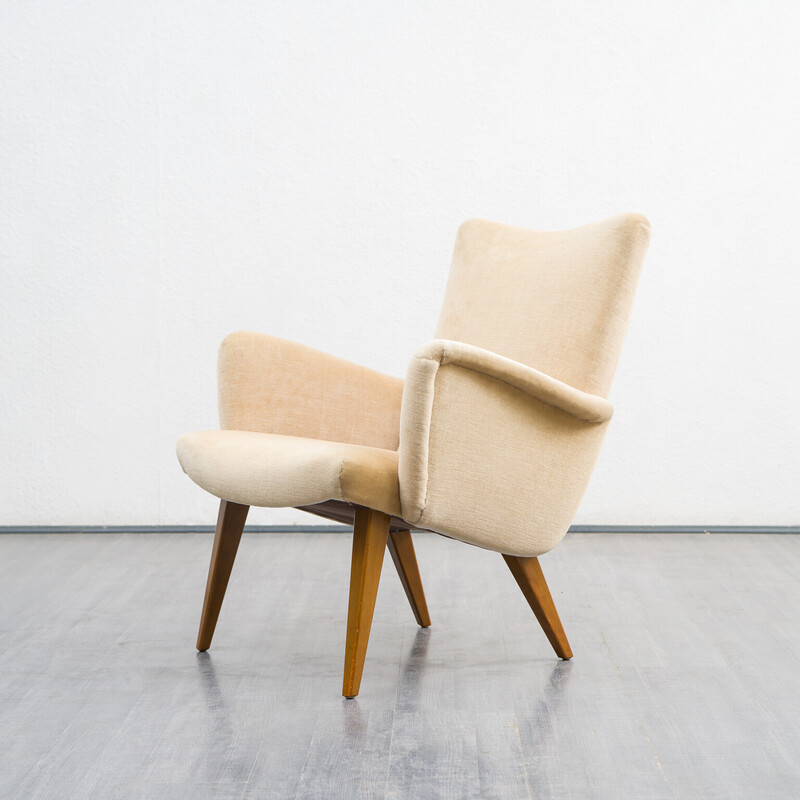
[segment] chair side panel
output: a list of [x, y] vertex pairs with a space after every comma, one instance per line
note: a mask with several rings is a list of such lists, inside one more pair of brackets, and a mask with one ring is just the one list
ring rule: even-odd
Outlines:
[[[416, 524], [497, 552], [526, 557], [540, 555], [552, 549], [567, 531], [585, 491], [608, 425], [585, 422], [542, 402], [501, 381], [458, 366], [441, 366], [435, 379], [433, 407], [428, 437], [428, 456], [424, 487], [415, 486], [401, 474], [401, 499], [405, 515], [407, 497], [424, 497], [424, 506]], [[401, 445], [401, 465], [405, 456]]]

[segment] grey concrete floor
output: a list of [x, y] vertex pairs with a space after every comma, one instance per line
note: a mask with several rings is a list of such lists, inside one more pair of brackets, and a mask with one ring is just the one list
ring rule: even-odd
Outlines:
[[199, 655], [193, 648], [212, 536], [200, 534], [21, 534], [0, 536], [0, 798], [194, 798], [705, 798], [800, 798], [800, 537], [787, 535], [689, 535], [573, 534], [541, 561], [576, 656], [571, 662], [558, 662], [500, 556], [431, 535], [414, 535], [434, 627], [417, 629], [390, 560], [386, 559], [360, 697], [350, 702], [340, 697], [351, 537], [334, 534], [245, 534], [211, 651]]

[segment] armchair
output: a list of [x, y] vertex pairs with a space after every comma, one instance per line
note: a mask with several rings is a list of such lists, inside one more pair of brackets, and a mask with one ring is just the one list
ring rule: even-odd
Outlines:
[[606, 398], [625, 334], [636, 282], [649, 240], [649, 225], [643, 216], [626, 214], [568, 231], [534, 232], [477, 219], [460, 227], [437, 335], [412, 357], [405, 382], [297, 344], [261, 334], [237, 332], [224, 339], [219, 352], [218, 375], [221, 430], [190, 433], [178, 439], [178, 458], [190, 478], [221, 501], [197, 645], [200, 651], [210, 646], [249, 506], [292, 507], [354, 525], [343, 691], [346, 698], [358, 695], [383, 558], [387, 545], [419, 625], [431, 624], [409, 530], [429, 530], [502, 554], [559, 658], [573, 656], [537, 559], [558, 544], [568, 529], [591, 475], [613, 409]]

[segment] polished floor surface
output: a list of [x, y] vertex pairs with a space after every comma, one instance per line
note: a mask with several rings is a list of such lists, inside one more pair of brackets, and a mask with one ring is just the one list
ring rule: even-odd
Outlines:
[[384, 798], [800, 798], [800, 537], [788, 535], [691, 535], [573, 534], [541, 561], [574, 651], [573, 662], [558, 662], [500, 556], [430, 535], [414, 535], [434, 627], [418, 630], [392, 565], [386, 558], [360, 697], [350, 702], [340, 697], [351, 537], [334, 534], [245, 534], [211, 651], [199, 655], [193, 648], [212, 536], [200, 534], [0, 535], [0, 798], [170, 798]]

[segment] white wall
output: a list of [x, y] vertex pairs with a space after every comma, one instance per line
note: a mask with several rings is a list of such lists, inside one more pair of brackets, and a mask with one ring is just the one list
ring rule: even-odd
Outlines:
[[[232, 329], [260, 330], [303, 342], [402, 376], [408, 355], [433, 333], [457, 225], [472, 215], [539, 229], [569, 227], [629, 209], [647, 214], [653, 225], [652, 244], [613, 397], [618, 413], [577, 522], [644, 524], [800, 524], [800, 314], [800, 91], [800, 4], [793, 2], [406, 2], [214, 3], [165, 1], [57, 3], [6, 0], [0, 8], [0, 227], [1, 287], [0, 524], [209, 524], [216, 504], [183, 476], [174, 455], [173, 440], [185, 430], [215, 427], [215, 360], [218, 341]], [[253, 523], [316, 522], [296, 511], [257, 511]]]

